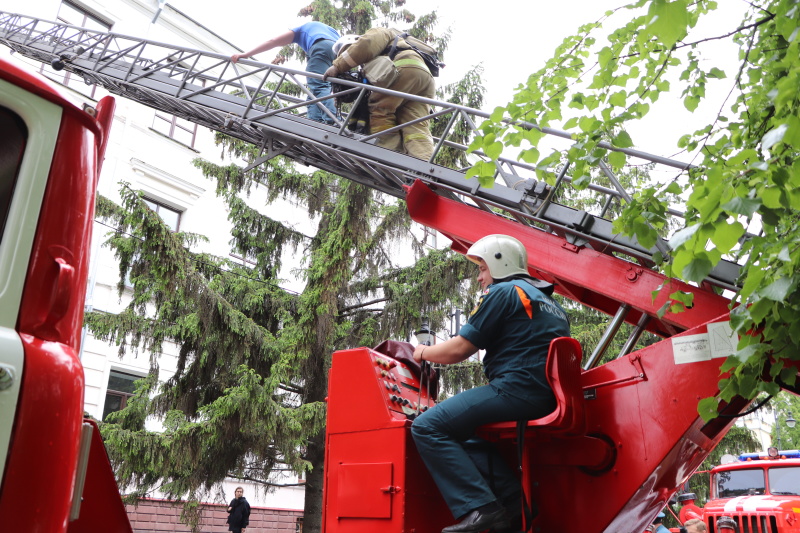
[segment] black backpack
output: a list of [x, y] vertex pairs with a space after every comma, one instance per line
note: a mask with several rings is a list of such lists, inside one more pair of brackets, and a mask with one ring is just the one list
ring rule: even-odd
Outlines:
[[[335, 96], [334, 101], [340, 115], [347, 116], [347, 129], [352, 132], [365, 135], [369, 133], [369, 109], [368, 104], [370, 95], [369, 91], [364, 94], [357, 107], [346, 112], [342, 112], [342, 105], [354, 103], [359, 94], [359, 91], [354, 91], [350, 93]], [[364, 83], [365, 81], [361, 76], [359, 72], [353, 71], [346, 71], [331, 79], [331, 88], [333, 93], [339, 93], [351, 88], [350, 86], [336, 83], [336, 79], [343, 79], [355, 82]]]
[[[397, 53], [404, 50], [413, 50], [422, 57], [432, 76], [437, 77], [441, 68], [445, 68], [445, 64], [439, 60], [438, 53], [433, 47], [406, 32], [401, 32], [398, 30], [391, 30], [396, 33], [392, 44], [383, 52], [393, 60]], [[400, 39], [404, 40], [407, 46], [401, 46], [399, 43]]]

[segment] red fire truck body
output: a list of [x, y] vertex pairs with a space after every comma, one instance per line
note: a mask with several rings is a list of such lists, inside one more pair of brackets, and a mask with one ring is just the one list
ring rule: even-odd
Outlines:
[[[486, 234], [500, 233], [512, 235], [522, 241], [529, 253], [529, 271], [538, 278], [556, 283], [556, 290], [567, 297], [613, 314], [612, 305], [626, 302], [639, 312], [655, 316], [667, 296], [663, 290], [654, 302], [651, 293], [663, 284], [695, 293], [695, 306], [683, 313], [669, 314], [651, 324], [652, 330], [675, 333], [668, 338], [600, 366], [571, 374], [578, 385], [562, 384], [558, 393], [572, 422], [559, 426], [535, 426], [528, 428], [522, 459], [522, 486], [528, 498], [536, 502], [540, 512], [533, 523], [534, 531], [549, 533], [641, 533], [723, 436], [734, 419], [721, 417], [705, 424], [697, 413], [698, 400], [718, 394], [719, 369], [724, 357], [736, 348], [728, 326], [728, 300], [713, 291], [687, 285], [590, 248], [575, 248], [554, 234], [520, 224], [439, 196], [426, 185], [418, 182], [408, 191], [407, 202], [412, 218], [445, 234], [460, 253]], [[390, 377], [387, 381], [376, 361], [387, 355], [361, 349], [334, 353], [329, 383], [324, 529], [325, 533], [360, 533], [368, 530], [389, 533], [436, 533], [453, 520], [425, 474], [407, 436], [411, 422], [396, 409], [398, 391], [412, 404], [421, 395], [413, 378]], [[484, 427], [481, 434], [494, 441], [515, 461], [515, 424], [509, 423]], [[365, 503], [372, 498], [382, 502], [386, 513], [376, 516]], [[380, 464], [385, 477], [363, 474], [355, 484], [353, 472], [366, 472]], [[722, 410], [738, 413], [749, 403], [740, 399]], [[387, 440], [382, 436], [390, 424], [398, 437]], [[410, 503], [422, 501], [428, 510], [421, 515]], [[408, 380], [397, 389], [392, 384]]]
[[800, 450], [780, 451], [777, 457], [771, 457], [765, 454], [746, 454], [739, 456], [738, 461], [717, 466], [710, 472], [711, 488], [710, 498], [703, 509], [704, 519], [712, 533], [717, 531], [716, 524], [721, 516], [727, 516], [736, 521], [739, 533], [800, 533]]
[[84, 373], [78, 355], [83, 314], [96, 186], [114, 108], [113, 98], [104, 99], [94, 108], [80, 110], [39, 78], [0, 60], [0, 255], [0, 480], [0, 514], [3, 530], [41, 533], [112, 531], [131, 531], [97, 428], [83, 417]]
[[[697, 413], [698, 400], [717, 395], [721, 362], [736, 349], [736, 340], [728, 323], [730, 301], [711, 285], [692, 286], [615, 255], [608, 247], [564, 238], [570, 228], [549, 231], [496, 214], [485, 204], [471, 205], [437, 193], [434, 178], [408, 186], [405, 199], [412, 219], [445, 235], [460, 254], [485, 235], [500, 233], [514, 236], [526, 246], [532, 276], [554, 283], [559, 294], [662, 337], [661, 341], [598, 366], [570, 339], [551, 345], [548, 370], [559, 404], [557, 416], [529, 423], [520, 455], [522, 489], [539, 508], [532, 530], [542, 533], [641, 533], [724, 435], [734, 418], [721, 416], [706, 424]], [[110, 97], [88, 112], [72, 105], [48, 85], [4, 62], [0, 62], [0, 237], [0, 514], [3, 530], [45, 533], [131, 531], [96, 426], [83, 420], [83, 372], [78, 355], [95, 189], [114, 106]], [[411, 414], [434, 404], [433, 395], [406, 364], [392, 354], [360, 348], [334, 353], [330, 372], [322, 523], [324, 533], [437, 533], [453, 520], [415, 450], [410, 436]], [[494, 442], [514, 461], [519, 447], [513, 422], [482, 427], [481, 435]], [[693, 305], [683, 312], [660, 312], [675, 290], [693, 294]], [[750, 402], [738, 398], [719, 407], [722, 414], [737, 415]], [[316, 132], [321, 147], [329, 135]]]

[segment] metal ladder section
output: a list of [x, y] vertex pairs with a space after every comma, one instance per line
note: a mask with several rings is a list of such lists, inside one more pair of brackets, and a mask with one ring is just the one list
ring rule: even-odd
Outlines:
[[[649, 250], [633, 239], [613, 233], [609, 219], [551, 201], [557, 188], [569, 181], [564, 166], [554, 187], [536, 179], [534, 166], [502, 157], [496, 164], [495, 185], [490, 188], [480, 187], [476, 179], [465, 180], [465, 170], [448, 168], [434, 163], [443, 149], [466, 154], [467, 146], [448, 139], [456, 125], [474, 131], [490, 114], [455, 104], [395, 93], [428, 104], [432, 112], [422, 119], [446, 120], [446, 133], [434, 139], [435, 151], [430, 161], [424, 161], [375, 146], [376, 135], [357, 135], [346, 129], [346, 120], [337, 120], [337, 126], [328, 126], [305, 118], [307, 105], [321, 105], [305, 86], [303, 77], [319, 75], [244, 59], [234, 65], [227, 56], [111, 33], [107, 33], [0, 11], [0, 41], [17, 53], [81, 76], [87, 84], [96, 84], [111, 92], [256, 145], [262, 149], [262, 156], [252, 167], [280, 154], [300, 163], [322, 169], [396, 197], [405, 198], [405, 187], [420, 179], [441, 195], [556, 234], [577, 246], [588, 246], [607, 253], [623, 254], [648, 267], [653, 265], [653, 254], [667, 251], [664, 241]], [[709, 276], [704, 284], [735, 291], [740, 267], [735, 262], [723, 261]], [[603, 196], [604, 211], [613, 202], [630, 198], [609, 167], [600, 162], [598, 170], [614, 184], [614, 189], [590, 185], [592, 192]], [[631, 149], [620, 149], [602, 145], [646, 162], [683, 170], [687, 164]], [[345, 91], [363, 98], [368, 90], [390, 93], [394, 92], [344, 80]], [[570, 139], [570, 133], [523, 123], [555, 138]], [[473, 151], [468, 161], [487, 160], [484, 154]]]

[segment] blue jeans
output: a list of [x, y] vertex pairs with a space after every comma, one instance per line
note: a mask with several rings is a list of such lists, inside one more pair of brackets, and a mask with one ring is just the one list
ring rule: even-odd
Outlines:
[[501, 377], [490, 384], [462, 392], [429, 409], [414, 420], [411, 430], [417, 448], [421, 456], [455, 518], [460, 518], [474, 509], [494, 501], [507, 505], [519, 499], [521, 489], [520, 481], [492, 444], [474, 436], [477, 428], [488, 423], [539, 418], [551, 412], [556, 404], [550, 389], [536, 391], [526, 390], [516, 394], [503, 389]]
[[[331, 66], [335, 56], [332, 50], [333, 41], [323, 39], [318, 41], [313, 44], [308, 52], [308, 62], [306, 68], [308, 72], [323, 74]], [[317, 98], [323, 97], [331, 94], [331, 84], [315, 78], [307, 77], [307, 84], [311, 92]], [[334, 124], [333, 120], [319, 108], [319, 104], [312, 104], [308, 110], [308, 117], [312, 120], [329, 124]], [[320, 103], [330, 111], [333, 116], [337, 116], [334, 104], [333, 99], [329, 99]]]

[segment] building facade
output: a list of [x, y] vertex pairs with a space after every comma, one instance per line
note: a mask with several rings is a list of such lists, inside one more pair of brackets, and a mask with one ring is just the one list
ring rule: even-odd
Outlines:
[[[205, 178], [191, 162], [197, 157], [220, 162], [220, 151], [213, 141], [213, 132], [190, 122], [117, 96], [117, 107], [98, 189], [99, 194], [118, 202], [121, 183], [142, 192], [151, 208], [173, 229], [205, 235], [209, 242], [198, 244], [198, 251], [235, 258], [230, 249], [230, 226], [224, 204], [215, 197], [215, 184]], [[166, 2], [155, 0], [41, 0], [37, 2], [11, 0], [4, 3], [4, 11], [197, 49], [230, 55], [242, 51], [223, 37]], [[151, 354], [129, 351], [120, 357], [117, 348], [84, 332], [81, 354], [86, 379], [85, 412], [101, 420], [109, 413], [123, 408], [133, 392], [133, 381], [148, 374]], [[205, 503], [199, 532], [227, 531], [225, 508], [236, 486], [243, 486], [247, 498], [254, 510], [249, 532], [275, 531], [290, 532], [301, 531], [304, 496], [302, 481], [292, 474], [278, 480], [287, 486], [268, 492], [254, 484], [228, 479], [217, 488], [215, 500]], [[129, 293], [118, 296], [119, 267], [112, 251], [102, 245], [110, 228], [96, 220], [92, 245], [92, 260], [87, 290], [86, 309], [117, 314], [128, 303]], [[128, 509], [134, 531], [190, 531], [180, 520], [181, 507], [154, 493], [151, 497]], [[92, 104], [107, 94], [102, 88], [87, 85], [78, 77], [14, 55], [4, 48], [0, 53], [63, 86], [63, 92], [75, 101]], [[166, 344], [159, 359], [160, 377], [164, 381], [176, 371], [177, 346]], [[157, 430], [160, 425], [158, 420], [148, 421], [149, 429]]]

